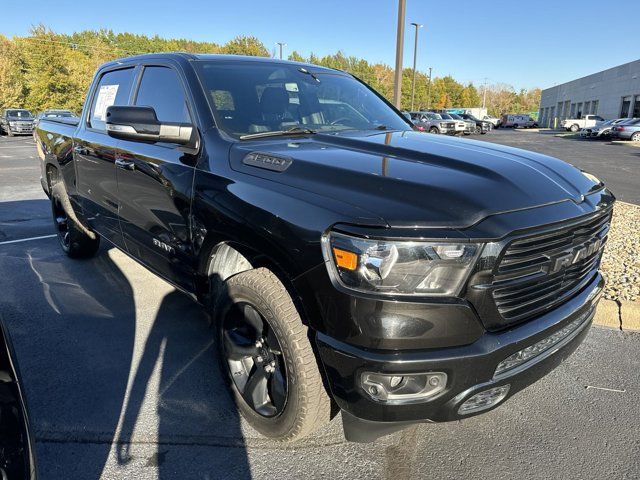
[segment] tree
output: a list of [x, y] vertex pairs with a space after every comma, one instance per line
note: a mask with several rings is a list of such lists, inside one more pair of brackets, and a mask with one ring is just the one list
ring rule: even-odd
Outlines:
[[227, 54], [269, 57], [270, 55], [268, 51], [262, 43], [256, 37], [250, 36], [237, 36], [222, 47], [221, 52]]
[[0, 109], [9, 108], [23, 105], [28, 92], [24, 78], [24, 71], [25, 67], [16, 44], [0, 34]]

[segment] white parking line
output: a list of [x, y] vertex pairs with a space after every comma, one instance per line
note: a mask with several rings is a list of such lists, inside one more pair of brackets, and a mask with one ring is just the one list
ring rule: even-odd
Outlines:
[[57, 236], [57, 234], [52, 234], [50, 235], [40, 236], [21, 239], [0, 242], [0, 246], [3, 245], [17, 243], [25, 242], [35, 240], [43, 239], [52, 238]]

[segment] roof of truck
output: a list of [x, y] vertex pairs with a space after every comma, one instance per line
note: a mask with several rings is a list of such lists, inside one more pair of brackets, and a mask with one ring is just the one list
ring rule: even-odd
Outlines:
[[121, 58], [107, 63], [104, 66], [128, 63], [133, 63], [141, 60], [158, 59], [167, 59], [193, 61], [215, 61], [226, 62], [230, 61], [247, 62], [284, 64], [295, 65], [307, 68], [311, 68], [316, 72], [322, 71], [331, 72], [343, 72], [340, 70], [324, 67], [309, 63], [278, 59], [267, 57], [263, 57], [240, 55], [216, 54], [199, 54], [183, 52], [165, 52], [163, 53], [153, 53]]

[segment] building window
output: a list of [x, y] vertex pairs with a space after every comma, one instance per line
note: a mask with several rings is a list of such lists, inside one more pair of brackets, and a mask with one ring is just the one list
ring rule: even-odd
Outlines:
[[591, 113], [592, 114], [597, 114], [598, 112], [599, 100], [594, 100], [593, 102], [592, 100]]
[[640, 95], [637, 95], [634, 101], [633, 118], [639, 118], [640, 116]]
[[584, 105], [583, 114], [586, 115], [590, 113], [590, 110], [591, 102], [585, 102]]
[[570, 114], [569, 118], [573, 119], [575, 116], [576, 104], [571, 104], [571, 107]]
[[628, 97], [624, 97], [622, 100], [622, 104], [620, 112], [620, 116], [621, 118], [625, 118], [629, 117], [631, 102], [631, 98], [630, 96]]
[[578, 103], [576, 109], [576, 118], [580, 119], [581, 118], [582, 118], [583, 109], [583, 105], [582, 102], [580, 103]]
[[564, 105], [563, 118], [567, 118], [569, 117], [570, 101], [569, 99], [569, 101], [565, 101]]

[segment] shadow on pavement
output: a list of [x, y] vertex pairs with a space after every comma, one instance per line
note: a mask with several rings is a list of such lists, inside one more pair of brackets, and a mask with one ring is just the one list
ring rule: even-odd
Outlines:
[[[125, 256], [103, 247], [95, 258], [88, 260], [71, 260], [62, 253], [55, 237], [20, 243], [0, 245], [0, 313], [13, 337], [31, 417], [41, 478], [88, 479], [111, 478], [115, 471], [121, 478], [131, 478], [130, 471], [148, 468], [160, 478], [176, 478], [176, 471], [185, 472], [178, 477], [215, 478], [249, 478], [250, 472], [239, 417], [219, 373], [213, 346], [213, 330], [209, 328], [203, 310], [188, 297], [169, 289], [166, 284], [132, 263], [124, 272], [112, 259]], [[48, 200], [0, 202], [0, 231], [9, 239], [52, 234]], [[232, 447], [215, 449], [220, 453], [197, 463], [199, 471], [187, 472], [191, 465], [172, 448], [192, 445]], [[169, 290], [164, 298], [157, 288]], [[133, 468], [124, 467], [134, 460]]]

